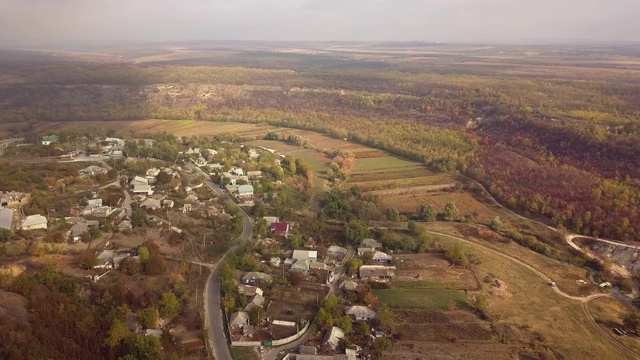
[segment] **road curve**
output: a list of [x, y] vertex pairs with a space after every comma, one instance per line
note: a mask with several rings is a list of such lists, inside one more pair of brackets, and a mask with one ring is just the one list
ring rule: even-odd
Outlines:
[[[218, 270], [218, 266], [229, 253], [237, 250], [239, 245], [235, 245], [213, 266], [213, 270], [208, 278], [204, 294], [205, 316], [205, 323], [209, 333], [209, 346], [216, 360], [232, 360], [232, 359], [224, 329], [224, 314], [221, 307], [220, 298], [220, 288], [221, 282]], [[243, 219], [243, 229], [238, 242], [241, 243], [250, 239], [252, 234], [253, 226], [251, 219], [246, 212], [235, 203], [226, 192], [225, 192], [217, 185], [213, 183], [205, 172], [191, 164], [185, 166], [195, 173], [204, 176], [204, 183], [208, 187], [219, 197], [224, 200], [230, 201], [238, 210]]]

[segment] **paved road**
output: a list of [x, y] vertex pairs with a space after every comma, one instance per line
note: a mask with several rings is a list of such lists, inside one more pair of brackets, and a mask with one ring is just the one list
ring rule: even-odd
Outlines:
[[[205, 312], [205, 320], [209, 333], [209, 337], [210, 347], [216, 360], [232, 360], [224, 330], [224, 315], [220, 303], [220, 286], [221, 282], [218, 270], [218, 266], [229, 253], [238, 250], [238, 245], [232, 247], [214, 267], [212, 272], [208, 279], [204, 294]], [[239, 238], [239, 243], [247, 241], [251, 238], [253, 227], [251, 219], [244, 210], [235, 204], [227, 193], [210, 180], [209, 176], [200, 169], [191, 164], [185, 166], [198, 175], [203, 175], [205, 179], [204, 183], [215, 193], [222, 199], [230, 201], [238, 208], [243, 219], [243, 230]]]

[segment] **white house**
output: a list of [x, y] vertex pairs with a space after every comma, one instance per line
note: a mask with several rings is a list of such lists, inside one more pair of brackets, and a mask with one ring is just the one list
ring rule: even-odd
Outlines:
[[294, 250], [293, 253], [292, 258], [295, 260], [306, 260], [317, 261], [317, 251], [303, 250]]
[[254, 189], [252, 185], [240, 185], [238, 188], [238, 197], [242, 198], [245, 197], [253, 197], [254, 193]]
[[138, 176], [136, 176], [131, 180], [130, 185], [130, 186], [141, 185], [148, 185], [149, 183], [148, 179]]
[[342, 329], [334, 326], [330, 329], [326, 331], [322, 344], [323, 346], [327, 346], [335, 350], [338, 346], [341, 339], [344, 339], [345, 335]]
[[27, 216], [23, 221], [21, 225], [22, 230], [48, 229], [47, 228], [47, 222], [48, 224], [47, 218], [41, 215], [30, 215], [32, 216]]
[[377, 262], [380, 263], [390, 263], [392, 260], [392, 256], [380, 251], [375, 251], [372, 256], [372, 260]]
[[136, 194], [144, 194], [149, 196], [153, 194], [153, 191], [151, 186], [149, 185], [145, 185], [141, 184], [139, 185], [134, 185], [133, 193]]
[[350, 306], [345, 308], [345, 315], [353, 316], [356, 321], [371, 320], [375, 318], [376, 314], [374, 310], [366, 306]]

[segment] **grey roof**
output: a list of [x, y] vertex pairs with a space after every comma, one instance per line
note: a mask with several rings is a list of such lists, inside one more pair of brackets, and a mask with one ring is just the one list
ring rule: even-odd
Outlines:
[[231, 314], [229, 321], [229, 325], [234, 326], [247, 325], [249, 321], [249, 315], [247, 312], [242, 311]]
[[329, 345], [330, 347], [335, 349], [338, 345], [340, 339], [344, 339], [345, 333], [344, 335], [344, 331], [340, 328], [333, 326], [331, 329], [326, 331], [322, 344], [325, 345]]
[[6, 208], [2, 208], [1, 210], [0, 208], [0, 228], [10, 230], [12, 229], [14, 211], [15, 210]]

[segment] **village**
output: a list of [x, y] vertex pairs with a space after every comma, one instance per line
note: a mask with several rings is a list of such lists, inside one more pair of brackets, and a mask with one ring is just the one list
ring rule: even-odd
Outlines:
[[[286, 353], [286, 359], [350, 359], [364, 358], [383, 348], [390, 333], [389, 321], [377, 320], [370, 283], [395, 279], [393, 257], [383, 251], [383, 244], [371, 238], [365, 238], [356, 246], [344, 246], [337, 233], [334, 241], [317, 241], [302, 228], [299, 216], [292, 215], [291, 209], [278, 209], [288, 175], [282, 167], [290, 160], [271, 149], [224, 142], [217, 143], [215, 148], [202, 148], [185, 145], [176, 153], [174, 163], [134, 155], [159, 145], [155, 139], [125, 140], [113, 137], [105, 137], [85, 146], [85, 151], [64, 151], [77, 146], [57, 147], [60, 136], [44, 136], [38, 146], [56, 147], [61, 164], [75, 165], [78, 179], [68, 183], [63, 179], [53, 182], [53, 188], [63, 196], [72, 192], [84, 195], [67, 208], [49, 207], [46, 213], [33, 213], [31, 194], [15, 191], [3, 192], [1, 200], [0, 225], [6, 236], [49, 239], [77, 250], [84, 246], [89, 249], [80, 251], [86, 278], [95, 283], [107, 281], [116, 271], [135, 275], [137, 268], [150, 269], [149, 252], [166, 260], [190, 259], [195, 263], [204, 263], [220, 256], [213, 251], [215, 239], [206, 240], [205, 234], [200, 248], [190, 235], [207, 233], [193, 228], [202, 227], [225, 229], [240, 217], [228, 202], [232, 201], [253, 215], [254, 237], [241, 251], [227, 259], [224, 265], [231, 267], [228, 274], [223, 273], [222, 300], [231, 346], [236, 347], [251, 347], [264, 356], [266, 348], [303, 340], [297, 353]], [[158, 318], [157, 322], [146, 322], [131, 313], [126, 323], [130, 331], [158, 338], [175, 327], [169, 319]], [[130, 237], [143, 227], [160, 235], [156, 243]], [[215, 187], [208, 186], [209, 179], [216, 183]]]

